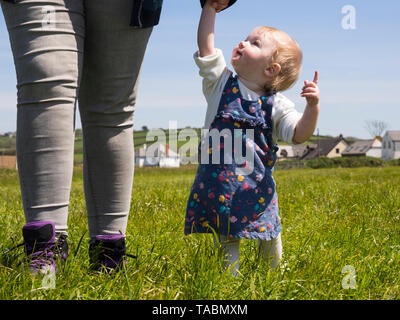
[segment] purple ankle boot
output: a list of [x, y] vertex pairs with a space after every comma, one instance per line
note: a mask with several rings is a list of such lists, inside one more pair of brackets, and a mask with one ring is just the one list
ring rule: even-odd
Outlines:
[[124, 235], [99, 235], [95, 237], [95, 239], [90, 241], [89, 250], [90, 266], [93, 271], [100, 271], [103, 267], [106, 272], [117, 271], [121, 269], [123, 265], [126, 261], [126, 256], [136, 258], [136, 257], [126, 253], [125, 239]]
[[63, 264], [64, 264], [68, 256], [68, 250], [67, 235], [61, 234], [57, 240], [56, 236], [54, 223], [50, 221], [41, 221], [39, 222], [31, 222], [24, 225], [22, 230], [23, 234], [25, 251], [26, 255], [29, 260], [29, 267], [32, 273], [36, 274], [39, 273], [45, 274], [53, 269], [57, 273], [56, 263], [58, 256]]

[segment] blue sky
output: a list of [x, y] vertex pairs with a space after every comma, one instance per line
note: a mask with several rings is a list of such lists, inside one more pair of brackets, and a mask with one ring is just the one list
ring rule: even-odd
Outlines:
[[[369, 0], [330, 0], [326, 1], [314, 0], [299, 1], [291, 0], [270, 1], [266, 0], [239, 0], [234, 6], [217, 15], [216, 32], [216, 47], [221, 48], [229, 62], [232, 48], [257, 26], [266, 25], [284, 30], [299, 42], [304, 53], [303, 69], [298, 83], [284, 94], [293, 101], [300, 112], [304, 111], [305, 101], [299, 96], [304, 79], [312, 80], [314, 70], [320, 70], [321, 112], [318, 127], [321, 135], [340, 135], [369, 138], [369, 134], [364, 128], [366, 120], [382, 120], [388, 123], [390, 130], [400, 130], [400, 36], [400, 0], [373, 1]], [[200, 11], [199, 0], [165, 0], [160, 23], [153, 31], [143, 65], [135, 114], [135, 129], [139, 130], [143, 125], [153, 128], [168, 128], [169, 121], [178, 121], [178, 127], [202, 127], [207, 106], [201, 91], [201, 80], [193, 60], [193, 53], [197, 50], [196, 35]], [[16, 81], [14, 67], [4, 19], [0, 13], [0, 132], [16, 130]], [[342, 28], [342, 8], [346, 5], [353, 5], [356, 11], [356, 29], [346, 30]]]

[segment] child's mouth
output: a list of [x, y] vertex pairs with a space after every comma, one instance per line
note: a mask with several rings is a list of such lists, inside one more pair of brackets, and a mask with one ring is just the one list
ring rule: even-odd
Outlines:
[[241, 58], [242, 54], [237, 48], [234, 52], [232, 59], [235, 60], [237, 60]]

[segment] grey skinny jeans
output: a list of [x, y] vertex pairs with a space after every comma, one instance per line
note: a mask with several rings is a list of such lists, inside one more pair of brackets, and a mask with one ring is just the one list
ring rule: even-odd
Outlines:
[[133, 4], [133, 0], [23, 0], [15, 4], [1, 1], [2, 8], [10, 38], [17, 78], [17, 155], [21, 192], [26, 222], [50, 220], [54, 222], [58, 233], [67, 233], [68, 209], [73, 169], [75, 117], [75, 105], [78, 98], [83, 134], [83, 159], [84, 186], [90, 238], [103, 234], [125, 234], [130, 205], [134, 168], [133, 117], [138, 86], [138, 80], [145, 51], [152, 28], [137, 29], [129, 26]]

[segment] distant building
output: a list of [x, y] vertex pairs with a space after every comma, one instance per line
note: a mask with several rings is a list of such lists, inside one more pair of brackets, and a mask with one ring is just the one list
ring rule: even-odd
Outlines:
[[179, 155], [174, 152], [175, 151], [170, 150], [168, 144], [155, 143], [148, 147], [145, 143], [142, 148], [135, 149], [135, 164], [140, 167], [147, 166], [170, 167], [180, 167], [180, 159]]
[[360, 140], [356, 141], [347, 148], [342, 154], [343, 157], [360, 156], [367, 156], [371, 157], [380, 158], [382, 157], [382, 143], [380, 139], [374, 138], [376, 139], [368, 140]]
[[294, 157], [294, 153], [293, 146], [287, 145], [283, 145], [285, 146], [279, 146], [279, 151], [278, 149], [277, 155], [278, 159], [282, 160], [289, 159], [293, 159]]
[[6, 137], [12, 138], [16, 136], [16, 133], [14, 132], [4, 132], [6, 133], [1, 133], [0, 135]]
[[348, 148], [349, 144], [343, 137], [341, 134], [339, 137], [328, 139], [322, 139], [317, 142], [317, 144], [312, 145], [308, 145], [308, 151], [303, 155], [301, 159], [311, 159], [321, 157], [326, 157], [330, 158], [341, 157], [343, 152]]
[[308, 150], [306, 145], [279, 145], [279, 149], [277, 153], [278, 158], [279, 160], [300, 159]]
[[387, 131], [383, 137], [382, 140], [382, 159], [384, 160], [388, 160], [399, 159], [400, 157], [400, 131], [398, 130], [396, 131]]

